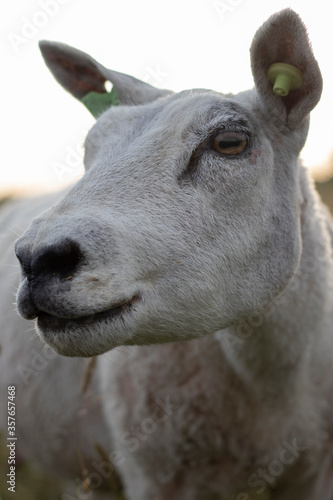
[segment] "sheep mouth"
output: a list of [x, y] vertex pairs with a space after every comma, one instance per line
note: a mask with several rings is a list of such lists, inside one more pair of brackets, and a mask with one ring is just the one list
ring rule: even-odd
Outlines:
[[105, 321], [114, 320], [121, 317], [126, 313], [130, 312], [135, 304], [140, 300], [140, 295], [136, 293], [130, 300], [122, 301], [113, 305], [112, 307], [106, 310], [90, 314], [90, 315], [75, 317], [70, 317], [64, 318], [44, 312], [39, 312], [37, 316], [37, 325], [42, 330], [62, 330], [77, 326], [87, 326]]

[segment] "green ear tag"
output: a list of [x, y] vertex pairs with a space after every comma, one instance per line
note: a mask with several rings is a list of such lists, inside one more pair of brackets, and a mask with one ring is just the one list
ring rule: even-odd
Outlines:
[[120, 101], [116, 93], [112, 87], [111, 92], [100, 93], [93, 91], [90, 92], [83, 97], [81, 101], [87, 108], [95, 118], [98, 118], [101, 114], [112, 106], [120, 105]]
[[294, 66], [284, 63], [276, 63], [271, 65], [268, 71], [268, 76], [269, 80], [273, 83], [273, 92], [278, 95], [283, 96], [287, 96], [290, 90], [297, 89], [302, 86], [302, 74], [300, 70]]

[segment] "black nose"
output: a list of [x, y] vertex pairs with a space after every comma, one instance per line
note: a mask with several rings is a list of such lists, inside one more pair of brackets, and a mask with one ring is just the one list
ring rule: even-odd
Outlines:
[[43, 247], [35, 254], [30, 254], [25, 248], [21, 248], [19, 243], [16, 248], [16, 254], [21, 265], [23, 272], [29, 280], [31, 280], [39, 276], [57, 276], [61, 278], [65, 278], [77, 271], [79, 265], [82, 261], [82, 253], [78, 244], [74, 241], [70, 239], [65, 239], [58, 243]]

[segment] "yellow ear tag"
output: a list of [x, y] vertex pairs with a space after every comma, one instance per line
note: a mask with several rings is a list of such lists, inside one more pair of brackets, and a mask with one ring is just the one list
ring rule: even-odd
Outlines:
[[287, 96], [290, 90], [297, 89], [302, 86], [302, 74], [300, 70], [294, 66], [284, 63], [276, 63], [271, 65], [268, 71], [268, 76], [269, 80], [273, 83], [273, 92], [278, 95], [283, 96]]

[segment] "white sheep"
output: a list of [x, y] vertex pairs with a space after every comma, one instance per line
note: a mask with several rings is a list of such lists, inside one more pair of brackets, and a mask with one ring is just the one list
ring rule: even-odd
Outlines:
[[[302, 22], [292, 10], [285, 10], [271, 17], [256, 33], [250, 50], [255, 89], [232, 96], [200, 89], [173, 94], [105, 68], [87, 55], [62, 44], [41, 42], [43, 56], [57, 80], [99, 118], [86, 139], [85, 175], [59, 202], [36, 219], [15, 245], [22, 271], [16, 306], [23, 319], [36, 319], [38, 335], [59, 354], [70, 357], [101, 356], [89, 391], [100, 396], [108, 431], [98, 410], [95, 420], [75, 430], [89, 471], [92, 490], [97, 476], [107, 478], [114, 466], [123, 482], [128, 500], [248, 500], [256, 498], [279, 500], [333, 500], [332, 406], [333, 298], [332, 223], [298, 157], [307, 137], [309, 114], [321, 97], [322, 79]], [[84, 361], [57, 356], [49, 360], [42, 373], [29, 381], [29, 390], [20, 392], [22, 442], [27, 457], [33, 448], [38, 455], [57, 462], [64, 446], [55, 430], [65, 428], [70, 460], [73, 440], [71, 436], [82, 397], [78, 391]], [[1, 384], [23, 386], [16, 366], [28, 362], [32, 344], [22, 319], [12, 319], [7, 291], [0, 306], [4, 317]], [[27, 205], [30, 219], [55, 202], [53, 198], [14, 205], [10, 223], [22, 225]], [[90, 441], [104, 439], [108, 461], [93, 459], [83, 437], [98, 420], [101, 424]], [[7, 290], [16, 283], [8, 284], [8, 256], [2, 256]], [[104, 89], [105, 81], [113, 82], [113, 93], [107, 94]], [[34, 422], [28, 405], [38, 408]], [[38, 439], [42, 424], [45, 449]]]

